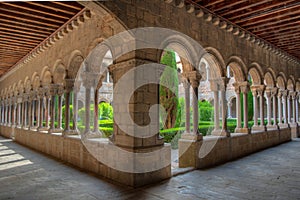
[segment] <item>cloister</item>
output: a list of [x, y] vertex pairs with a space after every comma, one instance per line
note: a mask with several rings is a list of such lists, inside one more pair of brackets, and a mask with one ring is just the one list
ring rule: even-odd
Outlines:
[[[79, 2], [82, 7], [80, 11], [26, 55], [0, 77], [0, 134], [21, 144], [85, 170], [122, 184], [137, 187], [161, 181], [172, 177], [171, 156], [171, 148], [159, 134], [159, 93], [158, 84], [163, 72], [160, 64], [160, 60], [164, 51], [172, 50], [178, 54], [182, 68], [178, 75], [181, 94], [185, 100], [185, 129], [178, 143], [178, 168], [189, 168], [201, 169], [215, 166], [288, 141], [299, 136], [299, 106], [300, 88], [299, 59], [285, 52], [268, 42], [222, 18], [196, 6], [188, 1], [167, 0], [141, 1], [119, 1]], [[199, 113], [198, 102], [204, 99], [213, 102], [214, 111], [213, 120], [214, 128], [210, 135], [203, 136], [199, 129]], [[98, 104], [103, 101], [110, 103], [113, 107], [114, 124], [112, 136], [106, 137], [99, 129], [98, 121], [99, 117]], [[248, 96], [251, 92], [253, 96], [253, 127], [248, 126]], [[228, 132], [227, 119], [233, 117], [238, 121], [234, 132]], [[78, 107], [85, 107], [84, 120], [78, 117]], [[85, 124], [82, 128], [77, 126], [80, 121]]]

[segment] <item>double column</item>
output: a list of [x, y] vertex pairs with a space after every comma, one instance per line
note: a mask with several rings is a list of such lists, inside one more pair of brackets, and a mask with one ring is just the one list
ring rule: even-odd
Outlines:
[[[277, 88], [271, 88], [267, 87], [265, 91], [267, 99], [267, 130], [271, 130], [278, 129], [277, 122], [277, 116], [276, 112], [277, 112], [276, 104], [276, 100]], [[272, 121], [272, 113], [273, 115], [273, 124]], [[273, 113], [272, 111], [273, 109]]]
[[[235, 132], [244, 133], [250, 133], [248, 126], [248, 100], [249, 84], [246, 80], [245, 82], [237, 82], [232, 85], [235, 87], [236, 94], [237, 112], [237, 126], [235, 130]], [[241, 127], [241, 104], [240, 93], [244, 94], [243, 95], [243, 111], [244, 117], [243, 115], [244, 125], [242, 129]]]
[[[192, 72], [187, 72], [183, 74], [184, 84], [185, 89], [186, 117], [186, 131], [182, 136], [183, 139], [185, 139], [202, 140], [202, 135], [198, 130], [199, 123], [198, 98], [198, 88], [200, 83], [201, 77], [201, 75], [196, 71], [190, 71]], [[193, 119], [193, 130], [194, 131], [190, 132], [190, 101], [190, 87], [188, 86], [191, 86], [193, 91], [192, 95], [192, 99]]]

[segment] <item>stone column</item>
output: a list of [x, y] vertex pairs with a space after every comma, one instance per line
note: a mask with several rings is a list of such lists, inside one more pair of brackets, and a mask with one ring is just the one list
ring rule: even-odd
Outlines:
[[[63, 135], [69, 135], [73, 134], [73, 133], [70, 128], [70, 94], [73, 89], [74, 84], [74, 80], [72, 79], [65, 79], [65, 128], [63, 132]], [[74, 112], [74, 106], [73, 108], [73, 114]]]
[[39, 95], [39, 118], [38, 129], [36, 130], [41, 131], [45, 130], [44, 125], [43, 127], [44, 117], [44, 112], [45, 114], [44, 105], [44, 99], [45, 93], [43, 88], [40, 88]]
[[282, 92], [282, 97], [283, 109], [284, 125], [286, 127], [288, 127], [288, 111], [287, 107], [288, 101], [287, 103], [288, 99], [287, 98], [288, 92], [289, 91], [285, 90], [283, 91]]
[[27, 124], [27, 98], [25, 94], [23, 94], [23, 105], [22, 120], [23, 118], [22, 123], [22, 128], [25, 129]]
[[254, 126], [253, 124], [252, 130], [255, 130], [258, 126], [258, 95], [257, 90], [255, 86], [251, 86], [251, 90], [253, 97], [253, 110]]
[[61, 132], [63, 131], [62, 124], [62, 103], [64, 91], [61, 85], [58, 91], [58, 120], [57, 118], [58, 122], [58, 126], [56, 130], [56, 132]]
[[278, 115], [279, 127], [281, 127], [283, 123], [282, 122], [283, 115], [282, 114], [282, 94], [281, 89], [279, 92], [278, 90], [277, 98], [278, 102], [277, 100], [278, 104]]
[[28, 125], [28, 129], [30, 129], [32, 125], [32, 102], [33, 100], [31, 95], [29, 92], [28, 103], [27, 101], [28, 107], [27, 111], [28, 115], [28, 119], [27, 117]]
[[183, 81], [184, 90], [185, 94], [185, 116], [186, 120], [185, 125], [185, 133], [190, 133], [190, 84], [188, 79], [186, 78], [184, 78]]
[[296, 92], [294, 92], [291, 94], [292, 102], [292, 112], [293, 118], [292, 123], [295, 123], [293, 124], [297, 123], [296, 118]]
[[230, 78], [224, 77], [222, 77], [221, 86], [220, 84], [221, 96], [222, 113], [222, 128], [221, 135], [224, 136], [230, 137], [230, 133], [227, 129], [227, 105], [226, 94], [226, 90], [229, 79]]
[[198, 104], [198, 89], [201, 78], [201, 76], [198, 72], [194, 71], [189, 74], [189, 77], [190, 81], [193, 91], [193, 97], [192, 101], [193, 111], [193, 139], [199, 140], [202, 139], [202, 135], [200, 134], [198, 130], [199, 122]]
[[287, 97], [287, 105], [288, 119], [288, 124], [291, 124], [291, 102], [292, 98], [290, 90], [289, 93]]
[[231, 111], [232, 107], [231, 109], [232, 105], [232, 103], [230, 102], [227, 103], [228, 113], [228, 118], [232, 118]]
[[12, 113], [11, 104], [11, 100], [9, 97], [8, 102], [8, 126], [11, 126], [11, 119]]
[[299, 93], [298, 91], [296, 97], [295, 101], [296, 105], [295, 104], [296, 108], [296, 122], [298, 125], [299, 121]]
[[217, 90], [215, 90], [213, 91], [214, 95], [214, 129], [212, 133], [214, 135], [218, 135], [220, 131], [220, 122], [219, 118], [220, 120], [219, 110], [220, 106], [219, 105], [219, 91]]
[[55, 131], [55, 105], [56, 95], [58, 90], [58, 86], [53, 84], [53, 85], [50, 86], [50, 99], [51, 97], [50, 106], [50, 127], [48, 131], [48, 133], [54, 133]]
[[241, 92], [240, 89], [239, 83], [234, 83], [233, 86], [235, 87], [236, 97], [236, 111], [237, 123], [237, 127], [235, 128], [235, 132], [240, 132], [241, 128], [242, 128], [241, 125], [241, 107], [240, 92]]
[[244, 133], [250, 133], [250, 131], [248, 125], [248, 97], [249, 87], [249, 83], [247, 82], [243, 82], [241, 86], [241, 91], [243, 94], [243, 102], [244, 124], [242, 131]]
[[275, 129], [278, 129], [277, 115], [278, 111], [277, 102], [277, 96], [278, 88], [273, 88], [272, 92], [273, 106], [273, 125]]
[[72, 118], [73, 122], [73, 126], [72, 128], [73, 134], [74, 134], [78, 135], [79, 133], [78, 126], [77, 128], [78, 114], [78, 95], [80, 88], [81, 81], [80, 83], [80, 81], [76, 81], [74, 84], [73, 101], [73, 120]]
[[259, 125], [260, 129], [258, 130], [263, 131], [267, 130], [266, 129], [264, 121], [264, 92], [265, 86], [263, 85], [261, 85], [257, 91], [258, 91], [259, 100], [260, 102], [259, 101], [260, 107], [259, 105], [260, 109], [260, 127]]
[[16, 98], [16, 96], [13, 104], [13, 119], [12, 126], [15, 127], [16, 127], [17, 123], [17, 104], [18, 106]]
[[94, 131], [93, 129], [94, 133], [92, 134], [99, 135], [97, 136], [102, 137], [102, 133], [99, 130], [99, 125], [98, 121], [99, 117], [99, 112], [98, 108], [99, 102], [99, 89], [101, 88], [102, 84], [102, 82], [105, 76], [102, 76], [98, 82], [94, 92]]
[[271, 100], [271, 90], [270, 88], [266, 88], [266, 91], [265, 91], [267, 99], [267, 129], [272, 126], [271, 118], [271, 114], [272, 110], [271, 112], [272, 107]]

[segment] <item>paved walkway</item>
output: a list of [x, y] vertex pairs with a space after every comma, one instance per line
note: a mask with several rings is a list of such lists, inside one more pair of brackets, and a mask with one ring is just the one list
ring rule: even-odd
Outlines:
[[197, 170], [178, 176], [159, 184], [138, 189], [133, 189], [114, 185], [91, 175], [80, 171], [53, 159], [19, 145], [7, 139], [0, 137], [0, 199], [31, 199], [29, 200], [38, 199], [107, 199], [111, 200], [116, 199], [169, 199], [173, 200], [178, 199], [182, 200], [187, 199], [267, 199], [300, 199], [300, 140], [296, 140], [252, 155], [208, 170]]

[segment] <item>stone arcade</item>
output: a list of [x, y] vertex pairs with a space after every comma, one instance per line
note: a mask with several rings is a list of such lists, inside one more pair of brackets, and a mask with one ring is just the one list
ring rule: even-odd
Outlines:
[[[91, 79], [95, 70], [82, 67], [90, 52], [99, 44], [107, 39], [124, 31], [141, 27], [160, 27], [175, 30], [193, 39], [204, 48], [205, 53], [196, 55], [197, 59], [195, 67], [184, 61], [180, 80], [184, 87], [186, 120], [185, 132], [179, 141], [179, 167], [205, 168], [229, 161], [272, 146], [290, 141], [291, 137], [298, 137], [300, 80], [299, 61], [259, 38], [221, 19], [191, 5], [185, 5], [183, 1], [161, 0], [132, 2], [120, 0], [121, 1], [79, 2], [86, 7], [76, 17], [64, 24], [62, 28], [37, 47], [11, 70], [0, 78], [0, 124], [0, 134], [24, 145], [69, 163], [80, 168], [100, 175], [117, 182], [136, 187], [160, 181], [171, 177], [171, 149], [158, 134], [147, 138], [132, 137], [139, 134], [134, 128], [128, 134], [115, 123], [112, 139], [102, 138], [99, 132], [97, 118], [89, 120], [89, 112], [86, 113], [85, 133], [92, 135], [86, 139], [91, 141], [90, 148], [96, 147], [104, 149], [118, 165], [130, 165], [126, 159], [109, 148], [115, 146], [128, 152], [139, 153], [150, 153], [159, 150], [160, 154], [156, 154], [142, 159], [134, 155], [130, 158], [132, 170], [123, 171], [101, 162], [90, 153], [81, 141], [77, 125], [78, 117], [78, 95], [84, 86], [85, 96], [83, 104], [88, 111], [92, 100], [97, 106], [99, 99], [98, 92], [108, 71], [96, 73], [101, 79]], [[149, 108], [158, 102], [158, 87], [149, 84], [135, 90], [131, 102], [125, 102], [113, 95], [112, 104], [114, 108], [114, 116], [121, 115], [124, 107], [129, 106], [129, 113], [133, 121], [140, 126], [147, 126], [149, 122]], [[115, 55], [124, 49], [111, 49], [107, 46], [107, 51], [111, 51], [113, 63], [108, 67], [114, 86], [129, 71], [143, 64], [160, 62], [162, 50], [144, 49], [130, 52], [115, 59]], [[215, 127], [210, 136], [203, 136], [198, 131], [198, 99], [201, 94], [197, 95], [205, 76], [207, 77], [213, 95], [215, 111], [214, 118]], [[177, 52], [184, 52], [186, 58], [195, 58], [190, 53], [195, 53], [190, 44], [180, 35], [173, 38], [164, 38], [162, 49], [170, 48]], [[237, 125], [234, 133], [227, 132], [227, 104], [226, 91], [229, 86], [235, 91]], [[248, 123], [248, 95], [251, 91], [253, 95], [254, 125], [250, 130]], [[143, 173], [135, 173], [135, 165], [139, 166], [141, 161], [144, 165], [163, 166]], [[235, 82], [230, 84], [227, 76], [229, 66]], [[80, 69], [85, 74], [80, 82], [76, 81]], [[267, 124], [259, 123], [259, 119], [264, 119], [266, 104]], [[209, 70], [209, 75], [203, 75], [200, 65]], [[127, 84], [136, 84], [138, 77]], [[66, 107], [64, 115], [62, 110], [63, 100]], [[64, 116], [65, 126], [64, 131], [61, 124]], [[72, 119], [69, 105], [73, 106]], [[88, 124], [93, 121], [93, 130]], [[252, 80], [251, 86], [248, 80], [249, 75]], [[243, 98], [243, 107], [241, 106], [241, 93]], [[102, 61], [107, 52], [103, 52]], [[194, 111], [190, 114], [190, 105]], [[99, 111], [95, 108], [95, 117]], [[92, 93], [95, 99], [90, 99]], [[190, 127], [190, 120], [194, 124]]]

